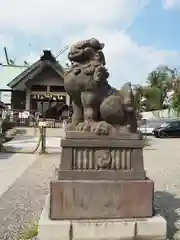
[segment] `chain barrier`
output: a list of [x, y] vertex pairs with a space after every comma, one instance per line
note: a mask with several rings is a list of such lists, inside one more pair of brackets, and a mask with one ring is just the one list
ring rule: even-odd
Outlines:
[[[32, 154], [38, 151], [41, 143], [41, 148], [39, 152], [41, 154], [45, 154], [46, 152], [46, 126], [42, 124], [39, 124], [38, 120], [32, 115], [31, 116], [35, 122], [35, 127], [33, 127], [38, 129], [39, 136], [37, 141], [36, 142], [36, 146], [31, 150], [27, 151], [23, 149], [21, 150], [14, 149], [11, 147], [5, 146], [3, 140], [3, 134], [2, 125], [4, 120], [2, 119], [0, 119], [0, 153], [17, 153]], [[37, 134], [37, 131], [34, 132]]]

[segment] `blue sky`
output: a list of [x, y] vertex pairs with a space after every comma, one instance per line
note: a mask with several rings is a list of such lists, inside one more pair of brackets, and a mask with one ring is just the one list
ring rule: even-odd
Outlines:
[[[130, 81], [135, 84], [143, 84], [146, 82], [147, 74], [158, 65], [167, 64], [173, 67], [180, 66], [180, 0], [75, 0], [46, 0], [46, 4], [43, 0], [34, 1], [22, 0], [0, 0], [1, 5], [0, 26], [0, 62], [4, 62], [3, 46], [7, 46], [8, 52], [10, 58], [16, 58], [16, 64], [22, 64], [26, 59], [30, 64], [37, 60], [43, 49], [50, 48], [55, 54], [67, 44], [71, 44], [75, 41], [91, 37], [96, 37], [101, 41], [105, 43], [105, 47], [104, 51], [107, 59], [107, 66], [111, 74], [109, 81], [112, 85], [118, 88], [126, 81]], [[11, 69], [0, 68], [0, 87], [5, 86], [12, 76], [10, 73]], [[59, 60], [62, 65], [67, 61], [66, 53], [60, 56]]]
[[164, 49], [171, 50], [180, 51], [180, 26], [179, 28], [180, 20], [180, 10], [175, 8], [171, 9], [163, 9], [162, 1], [158, 0], [152, 0], [144, 9], [138, 17], [136, 17], [132, 25], [128, 31], [134, 39], [141, 44], [151, 45], [159, 49]]

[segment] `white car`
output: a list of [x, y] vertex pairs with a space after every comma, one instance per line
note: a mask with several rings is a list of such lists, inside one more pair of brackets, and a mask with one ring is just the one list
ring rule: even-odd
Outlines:
[[153, 133], [154, 127], [142, 126], [141, 125], [139, 129], [142, 134], [147, 135], [145, 134], [149, 135], [153, 135]]
[[156, 128], [163, 124], [166, 121], [164, 120], [155, 120], [151, 119], [153, 120], [147, 119], [149, 120], [142, 119], [140, 123], [139, 130], [141, 131], [143, 135], [153, 135], [153, 131], [155, 127]]

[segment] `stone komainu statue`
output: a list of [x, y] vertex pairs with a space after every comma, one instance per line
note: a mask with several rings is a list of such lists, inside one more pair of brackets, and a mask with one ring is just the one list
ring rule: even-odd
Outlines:
[[108, 71], [105, 66], [106, 64], [104, 55], [102, 51], [104, 44], [99, 42], [96, 38], [77, 42], [76, 44], [72, 45], [68, 54], [68, 58], [71, 62], [71, 66], [64, 74], [64, 85], [67, 92], [71, 96], [73, 107], [72, 123], [70, 127], [71, 130], [95, 132], [101, 135], [110, 135], [112, 130], [118, 131], [123, 126], [128, 126], [129, 132], [137, 132], [137, 127], [136, 112], [133, 93], [130, 83], [126, 83], [121, 90], [121, 93], [110, 86], [107, 80], [109, 76]]

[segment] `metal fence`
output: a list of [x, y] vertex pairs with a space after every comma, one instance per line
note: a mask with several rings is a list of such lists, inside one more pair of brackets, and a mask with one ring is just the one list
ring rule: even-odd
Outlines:
[[47, 127], [52, 128], [60, 128], [63, 126], [63, 122], [65, 121], [68, 122], [68, 118], [64, 118], [57, 120], [53, 118], [44, 118], [40, 112], [28, 111], [13, 109], [9, 110], [0, 110], [0, 116], [2, 119], [6, 119], [9, 122], [15, 127], [36, 127], [39, 121], [43, 121], [42, 120], [47, 122]]

